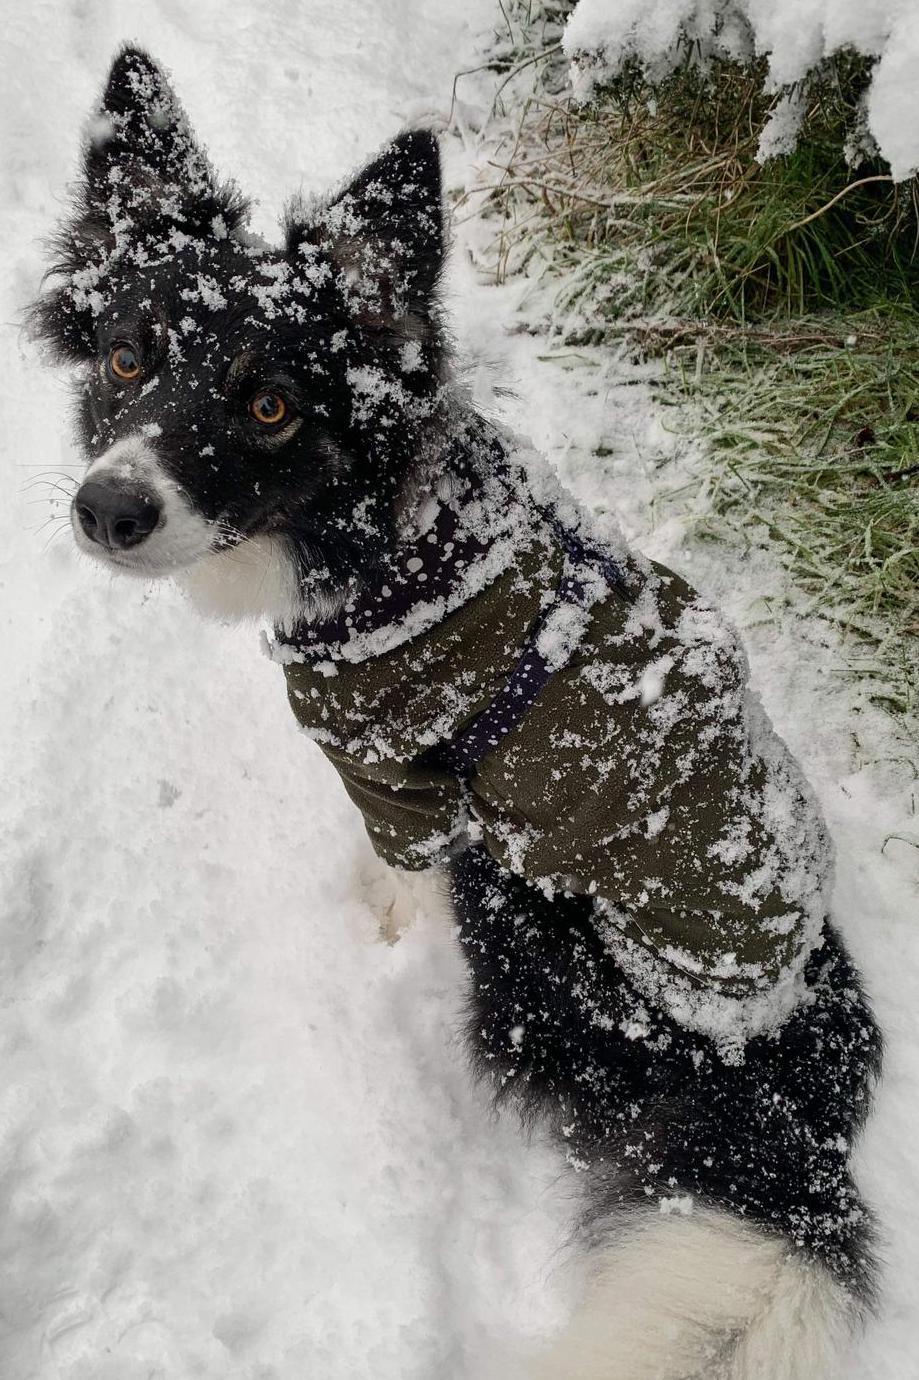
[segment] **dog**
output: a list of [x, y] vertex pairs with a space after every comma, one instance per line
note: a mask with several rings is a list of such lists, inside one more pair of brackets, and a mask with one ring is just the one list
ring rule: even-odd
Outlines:
[[288, 208], [280, 247], [253, 238], [241, 194], [216, 179], [161, 68], [130, 47], [117, 55], [87, 137], [77, 200], [33, 316], [36, 333], [79, 370], [78, 430], [88, 464], [70, 513], [77, 547], [110, 571], [179, 581], [207, 614], [268, 622], [294, 714], [336, 766], [383, 860], [413, 872], [439, 868], [470, 973], [469, 1046], [473, 1064], [496, 1094], [552, 1127], [585, 1191], [580, 1238], [590, 1264], [587, 1290], [563, 1334], [525, 1362], [528, 1374], [559, 1380], [830, 1380], [876, 1292], [872, 1221], [848, 1166], [879, 1070], [881, 1039], [856, 973], [828, 916], [830, 849], [815, 800], [746, 686], [746, 662], [734, 632], [687, 584], [594, 528], [524, 446], [474, 413], [454, 379], [437, 295], [446, 244], [437, 140], [426, 130], [406, 131], [333, 197]]

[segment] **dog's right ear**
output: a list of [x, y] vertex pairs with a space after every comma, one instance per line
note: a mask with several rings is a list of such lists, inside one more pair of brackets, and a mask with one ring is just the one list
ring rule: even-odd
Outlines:
[[115, 57], [100, 104], [89, 123], [74, 213], [55, 239], [56, 259], [51, 271], [57, 285], [37, 302], [32, 315], [33, 330], [67, 356], [86, 355], [93, 316], [99, 309], [99, 282], [111, 260], [136, 244], [145, 231], [157, 226], [167, 238], [173, 228], [192, 236], [213, 234], [223, 239], [245, 220], [247, 206], [231, 186], [220, 186], [163, 71], [144, 51], [128, 46]]
[[213, 231], [223, 237], [240, 224], [248, 208], [231, 187], [220, 187], [203, 150], [196, 141], [185, 114], [164, 72], [145, 52], [128, 46], [114, 60], [100, 105], [90, 125], [84, 160], [83, 208], [91, 220], [104, 225], [105, 233], [115, 241], [149, 217], [165, 218], [193, 235]]
[[100, 105], [91, 122], [84, 158], [85, 197], [88, 205], [112, 222], [125, 212], [132, 221], [154, 200], [168, 203], [166, 210], [176, 221], [191, 216], [200, 225], [202, 207], [212, 209], [216, 182], [206, 158], [194, 138], [185, 115], [164, 72], [144, 51], [126, 46], [113, 62]]

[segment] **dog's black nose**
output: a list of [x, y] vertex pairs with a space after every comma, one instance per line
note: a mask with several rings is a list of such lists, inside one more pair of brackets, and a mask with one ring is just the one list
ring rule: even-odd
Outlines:
[[143, 542], [157, 526], [161, 516], [161, 505], [150, 491], [142, 488], [126, 488], [88, 479], [79, 489], [74, 500], [74, 507], [82, 530], [89, 539], [110, 549], [127, 549]]

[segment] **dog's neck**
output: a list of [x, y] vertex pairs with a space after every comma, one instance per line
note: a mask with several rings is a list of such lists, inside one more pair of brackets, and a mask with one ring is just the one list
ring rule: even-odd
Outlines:
[[509, 481], [506, 449], [503, 440], [477, 418], [439, 447], [429, 444], [400, 495], [392, 543], [359, 582], [342, 592], [335, 611], [318, 608], [277, 629], [280, 640], [305, 655], [335, 660], [337, 648], [394, 627], [433, 622], [463, 601], [471, 572], [482, 568], [500, 541], [506, 545], [510, 533], [516, 541], [529, 529], [527, 498], [517, 493]]

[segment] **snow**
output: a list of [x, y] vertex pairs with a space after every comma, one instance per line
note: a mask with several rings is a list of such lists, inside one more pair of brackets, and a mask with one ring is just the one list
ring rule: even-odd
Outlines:
[[896, 181], [910, 177], [919, 167], [919, 123], [916, 118], [916, 91], [919, 80], [919, 10], [908, 0], [578, 0], [563, 34], [563, 48], [572, 59], [576, 87], [586, 98], [595, 82], [615, 74], [628, 58], [639, 58], [654, 82], [660, 80], [683, 58], [688, 42], [702, 60], [718, 55], [742, 61], [761, 55], [768, 57], [767, 89], [783, 92], [775, 114], [769, 119], [759, 151], [763, 158], [788, 152], [796, 135], [801, 91], [787, 91], [802, 84], [823, 61], [842, 50], [853, 49], [875, 63], [866, 99], [866, 126]]
[[[377, 938], [386, 880], [333, 771], [299, 731], [256, 637], [202, 622], [174, 588], [111, 579], [79, 559], [64, 522], [42, 529], [50, 494], [32, 481], [76, 474], [65, 386], [6, 325], [0, 576], [5, 657], [0, 660], [0, 758], [7, 768], [0, 812], [0, 1047], [3, 1053], [0, 1368], [5, 1380], [127, 1380], [190, 1376], [254, 1380], [482, 1380], [513, 1375], [512, 1355], [563, 1317], [569, 1302], [565, 1245], [578, 1191], [557, 1153], [490, 1108], [468, 1075], [460, 1042], [464, 971], [449, 932], [424, 912], [393, 947]], [[449, 302], [484, 400], [546, 450], [584, 504], [621, 511], [628, 538], [685, 573], [743, 627], [757, 690], [814, 784], [838, 845], [837, 915], [872, 990], [889, 1043], [886, 1079], [858, 1161], [862, 1183], [881, 1214], [888, 1271], [883, 1306], [843, 1380], [913, 1380], [919, 1295], [919, 1205], [913, 1164], [919, 1085], [915, 1008], [919, 979], [915, 848], [890, 836], [917, 837], [911, 773], [887, 720], [864, 708], [837, 674], [839, 653], [816, 620], [763, 620], [762, 598], [781, 608], [784, 579], [768, 550], [737, 557], [690, 540], [692, 513], [665, 500], [683, 482], [705, 507], [695, 455], [679, 443], [654, 401], [652, 372], [594, 352], [574, 374], [538, 361], [546, 342], [508, 328], [539, 315], [525, 284], [483, 287], [465, 253], [485, 231], [467, 225], [449, 277]], [[126, 18], [106, 0], [39, 0], [4, 19], [1, 321], [15, 322], [43, 269], [42, 246], [76, 165], [77, 133], [95, 102], [112, 51], [126, 38], [144, 44], [172, 70], [184, 106], [217, 166], [257, 197], [256, 230], [270, 236], [285, 195], [321, 193], [411, 118], [448, 113], [455, 69], [476, 65], [475, 33], [493, 20], [491, 0], [433, 8], [418, 0], [305, 7], [156, 0]], [[469, 132], [446, 148], [454, 182], [474, 177], [475, 142]], [[492, 360], [517, 399], [492, 392]], [[876, 6], [860, 6], [867, 43]]]

